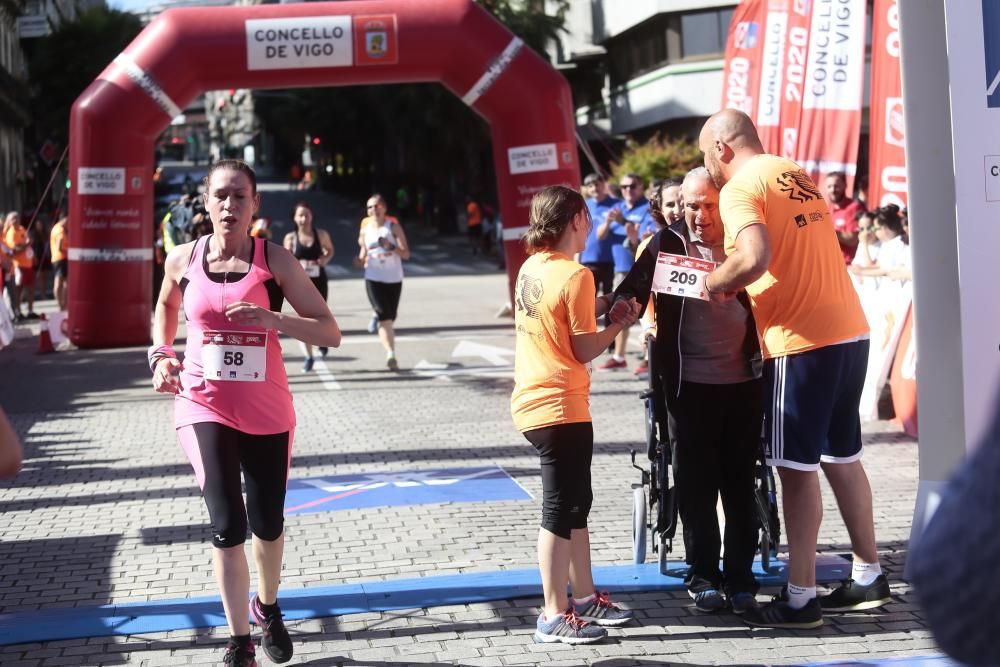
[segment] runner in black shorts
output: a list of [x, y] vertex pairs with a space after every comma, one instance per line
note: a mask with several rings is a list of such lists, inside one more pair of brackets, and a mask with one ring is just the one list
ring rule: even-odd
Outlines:
[[[296, 225], [296, 230], [287, 234], [284, 240], [284, 245], [300, 263], [311, 281], [316, 287], [325, 302], [328, 296], [328, 280], [325, 267], [334, 257], [334, 246], [328, 233], [324, 230], [315, 228], [313, 222], [313, 211], [306, 202], [300, 201], [295, 206], [293, 218]], [[314, 363], [311, 344], [303, 343], [305, 349], [304, 372], [312, 371]], [[319, 346], [320, 356], [325, 357], [328, 351], [327, 347]]]

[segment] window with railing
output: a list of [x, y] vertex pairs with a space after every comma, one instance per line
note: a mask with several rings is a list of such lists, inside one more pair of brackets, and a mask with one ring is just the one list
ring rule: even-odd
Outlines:
[[729, 6], [714, 9], [660, 14], [627, 31], [613, 37], [607, 44], [610, 84], [612, 88], [623, 85], [641, 74], [667, 65], [723, 57], [727, 34], [735, 7]]
[[684, 60], [700, 58], [717, 57], [724, 54], [728, 30], [735, 8], [723, 8], [714, 10], [684, 13], [679, 16], [681, 44], [681, 58]]

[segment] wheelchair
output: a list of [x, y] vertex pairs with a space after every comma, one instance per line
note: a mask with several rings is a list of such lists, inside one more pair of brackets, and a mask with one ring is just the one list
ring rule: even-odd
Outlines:
[[[675, 455], [674, 446], [669, 435], [669, 422], [662, 383], [659, 378], [655, 346], [650, 344], [647, 348], [648, 368], [648, 386], [638, 397], [643, 401], [645, 416], [646, 456], [649, 462], [649, 470], [636, 463], [637, 450], [630, 450], [632, 466], [641, 473], [640, 483], [633, 483], [632, 515], [633, 563], [642, 564], [646, 562], [648, 537], [652, 535], [652, 552], [657, 555], [660, 574], [668, 574], [667, 556], [672, 550], [672, 542], [677, 530], [678, 510], [676, 489], [672, 482], [670, 471]], [[768, 572], [772, 560], [777, 558], [781, 530], [777, 499], [777, 491], [772, 468], [766, 464], [762, 441], [755, 467], [755, 484], [753, 500], [759, 525], [758, 549], [763, 570]]]

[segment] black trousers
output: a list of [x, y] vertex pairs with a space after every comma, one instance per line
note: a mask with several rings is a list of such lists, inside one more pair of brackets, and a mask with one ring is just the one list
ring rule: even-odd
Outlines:
[[[754, 502], [755, 461], [760, 450], [762, 418], [762, 387], [759, 379], [739, 384], [717, 385], [683, 382], [676, 407], [671, 415], [671, 437], [675, 439], [674, 473], [689, 569], [685, 583], [692, 593], [711, 588], [723, 590], [729, 595], [741, 592], [757, 592], [758, 585], [751, 571], [758, 538], [758, 525]], [[720, 529], [717, 513], [717, 501], [720, 493], [725, 514], [724, 540], [720, 539]], [[724, 545], [723, 568], [719, 568], [720, 549]]]
[[591, 467], [593, 451], [593, 430], [591, 421], [548, 426], [523, 432], [523, 436], [535, 447], [539, 454], [543, 487], [543, 513], [541, 527], [563, 539], [571, 539], [571, 530], [586, 528], [593, 497], [591, 478]]

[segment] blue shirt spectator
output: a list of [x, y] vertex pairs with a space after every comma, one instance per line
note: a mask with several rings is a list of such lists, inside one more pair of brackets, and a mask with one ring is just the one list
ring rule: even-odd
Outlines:
[[[640, 193], [631, 205], [626, 201], [622, 201], [618, 207], [622, 214], [624, 222], [635, 224], [638, 231], [638, 238], [642, 238], [646, 230], [656, 232], [656, 224], [649, 212], [650, 208], [649, 201]], [[614, 222], [611, 227], [611, 235], [616, 243], [613, 248], [614, 264], [615, 273], [627, 273], [633, 265], [636, 247], [628, 242], [627, 228], [623, 222]], [[641, 192], [641, 187], [637, 192]]]
[[[598, 238], [601, 228], [607, 220], [607, 217], [611, 210], [618, 208], [622, 201], [605, 193], [605, 197], [599, 199], [589, 197], [586, 201], [593, 224], [584, 249], [580, 256], [580, 264], [612, 263], [616, 260], [612, 251], [615, 244], [615, 233], [608, 233], [603, 239]], [[618, 237], [618, 245], [623, 240]]]

